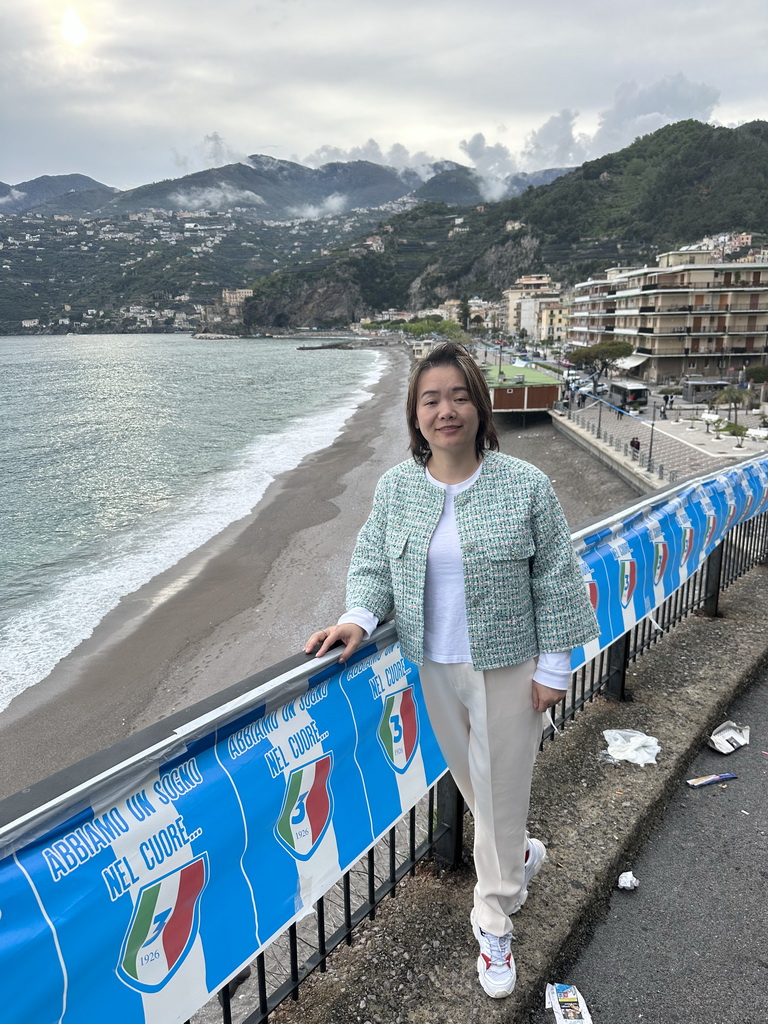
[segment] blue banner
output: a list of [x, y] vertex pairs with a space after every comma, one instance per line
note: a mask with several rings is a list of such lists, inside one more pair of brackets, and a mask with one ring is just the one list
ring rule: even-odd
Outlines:
[[[89, 786], [86, 805], [75, 794], [42, 835], [20, 825], [8, 828], [0, 857], [0, 1001], [7, 1024], [77, 1024], [109, 1018], [125, 1024], [172, 1024], [185, 1021], [311, 905], [421, 798], [446, 769], [428, 721], [417, 671], [395, 644], [366, 648], [352, 665], [321, 670], [290, 693], [201, 726], [159, 763], [150, 756]], [[577, 539], [576, 546], [601, 631], [599, 639], [573, 653], [574, 668], [590, 659], [650, 613], [685, 582], [734, 525], [768, 510], [768, 459], [758, 459], [684, 488]]]
[[572, 655], [572, 669], [577, 668], [593, 658], [656, 609], [696, 571], [733, 526], [768, 510], [768, 458], [760, 458], [733, 467], [710, 478], [698, 480], [654, 504], [652, 500], [643, 504], [638, 514], [626, 516], [595, 532], [581, 535], [575, 546], [600, 628], [597, 640], [575, 650]]
[[183, 753], [143, 774], [133, 771], [119, 793], [91, 792], [89, 805], [0, 861], [0, 1001], [7, 1024], [116, 1020], [168, 1024], [185, 1021], [292, 921], [304, 915], [361, 855], [409, 810], [446, 769], [430, 728], [416, 670], [395, 644], [379, 650], [371, 646], [356, 663], [311, 677], [303, 693], [285, 705], [257, 707], [187, 746]]

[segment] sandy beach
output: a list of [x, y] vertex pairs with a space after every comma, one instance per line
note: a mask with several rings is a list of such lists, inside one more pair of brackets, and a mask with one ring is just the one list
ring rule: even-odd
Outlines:
[[0, 716], [0, 799], [168, 715], [300, 650], [310, 630], [334, 621], [342, 609], [346, 569], [357, 532], [368, 513], [376, 481], [383, 471], [407, 456], [407, 435], [402, 417], [409, 358], [404, 350], [382, 351], [387, 366], [372, 395], [349, 419], [333, 445], [307, 457], [299, 467], [275, 479], [252, 514], [238, 522], [129, 597], [104, 618], [92, 635], [59, 663], [48, 677], [16, 697]]
[[[337, 440], [273, 482], [253, 512], [123, 601], [47, 678], [18, 696], [0, 716], [0, 798], [7, 796], [217, 691], [300, 651], [310, 631], [335, 621], [342, 609], [346, 571], [356, 535], [368, 513], [376, 481], [386, 469], [407, 457], [407, 434], [403, 414], [409, 358], [406, 352], [387, 350], [385, 370], [370, 399], [351, 416]], [[608, 470], [554, 431], [547, 421], [523, 428], [510, 421], [498, 424], [502, 450], [540, 465], [552, 478], [572, 528], [629, 501], [635, 494]]]

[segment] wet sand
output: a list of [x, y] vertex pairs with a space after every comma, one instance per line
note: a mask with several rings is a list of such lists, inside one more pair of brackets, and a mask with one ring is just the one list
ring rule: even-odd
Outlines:
[[[0, 798], [7, 796], [227, 686], [299, 652], [311, 630], [334, 622], [342, 609], [346, 571], [356, 535], [368, 513], [376, 481], [386, 469], [407, 457], [407, 435], [403, 413], [409, 359], [405, 351], [388, 351], [386, 368], [372, 396], [348, 421], [337, 440], [273, 482], [252, 515], [246, 517], [122, 602], [46, 679], [22, 693], [0, 715]], [[547, 418], [524, 427], [505, 420], [499, 424], [501, 449], [539, 465], [553, 480], [572, 529], [631, 500], [635, 494], [611, 472], [553, 430]]]

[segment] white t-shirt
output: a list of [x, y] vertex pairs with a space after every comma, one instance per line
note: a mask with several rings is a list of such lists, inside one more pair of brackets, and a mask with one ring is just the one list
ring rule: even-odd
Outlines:
[[[429, 660], [441, 663], [471, 663], [465, 599], [462, 557], [454, 509], [454, 497], [473, 485], [479, 477], [483, 468], [482, 463], [471, 477], [457, 484], [446, 484], [437, 480], [425, 469], [426, 477], [429, 483], [445, 491], [445, 501], [442, 513], [433, 533], [428, 550], [424, 597], [424, 654]], [[537, 682], [550, 687], [564, 690], [568, 688], [571, 676], [570, 651], [556, 652], [540, 652], [534, 678]], [[378, 624], [378, 619], [366, 608], [353, 608], [340, 617], [339, 623], [352, 622], [361, 626], [369, 637]]]

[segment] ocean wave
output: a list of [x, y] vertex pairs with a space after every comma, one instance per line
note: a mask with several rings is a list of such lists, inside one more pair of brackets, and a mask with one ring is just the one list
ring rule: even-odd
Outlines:
[[196, 492], [170, 512], [148, 518], [145, 524], [125, 535], [110, 539], [110, 547], [86, 565], [64, 571], [43, 596], [11, 618], [0, 632], [0, 712], [16, 695], [45, 678], [63, 658], [92, 635], [99, 622], [125, 598], [221, 533], [224, 529], [253, 511], [271, 482], [280, 474], [295, 468], [308, 455], [327, 447], [338, 437], [350, 416], [372, 396], [371, 387], [381, 378], [385, 359], [377, 352], [370, 368], [364, 371], [359, 385], [331, 408], [301, 416], [277, 432], [259, 438], [243, 451], [224, 472], [201, 474]]

